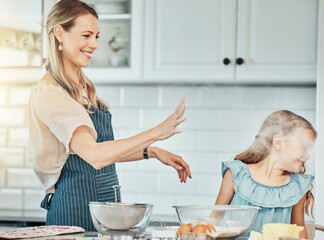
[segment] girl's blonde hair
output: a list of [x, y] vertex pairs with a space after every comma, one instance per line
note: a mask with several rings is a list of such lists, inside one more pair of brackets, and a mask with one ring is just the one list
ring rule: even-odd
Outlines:
[[49, 54], [46, 65], [48, 66], [56, 77], [62, 83], [73, 99], [74, 99], [82, 105], [84, 105], [84, 97], [82, 93], [82, 89], [86, 89], [88, 99], [90, 103], [87, 107], [87, 111], [89, 112], [90, 105], [94, 106], [95, 108], [99, 108], [99, 104], [103, 105], [106, 110], [109, 107], [100, 99], [96, 96], [96, 92], [95, 88], [93, 84], [86, 76], [80, 67], [78, 71], [78, 76], [81, 84], [77, 84], [66, 74], [64, 65], [63, 61], [62, 52], [58, 50], [59, 42], [54, 34], [54, 27], [59, 24], [66, 31], [68, 31], [74, 26], [76, 18], [83, 15], [90, 14], [94, 16], [98, 19], [98, 15], [94, 9], [85, 3], [78, 0], [61, 0], [53, 6], [48, 16], [46, 25], [46, 29], [48, 37], [48, 50]]
[[[270, 150], [272, 143], [273, 138], [276, 134], [280, 134], [283, 136], [289, 136], [295, 131], [300, 128], [311, 130], [315, 137], [317, 137], [317, 132], [313, 127], [307, 120], [300, 116], [290, 111], [286, 110], [282, 110], [273, 113], [268, 116], [263, 123], [251, 146], [243, 152], [235, 156], [234, 160], [239, 160], [247, 164], [260, 162], [266, 158], [270, 154]], [[313, 216], [314, 197], [312, 193], [312, 187], [306, 194], [305, 211], [309, 216], [309, 207], [311, 204], [311, 215]], [[303, 174], [305, 171], [305, 167], [302, 172]]]

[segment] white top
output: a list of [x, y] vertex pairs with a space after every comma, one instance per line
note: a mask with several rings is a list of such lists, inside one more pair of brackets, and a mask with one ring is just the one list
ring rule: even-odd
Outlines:
[[74, 153], [70, 150], [69, 146], [74, 130], [80, 126], [87, 126], [94, 138], [97, 139], [97, 133], [89, 115], [82, 105], [76, 101], [59, 85], [54, 85], [42, 80], [32, 87], [27, 112], [30, 137], [35, 156], [34, 163], [34, 170], [37, 176], [46, 188], [46, 193], [55, 193], [55, 184], [59, 178], [62, 169], [69, 155]]

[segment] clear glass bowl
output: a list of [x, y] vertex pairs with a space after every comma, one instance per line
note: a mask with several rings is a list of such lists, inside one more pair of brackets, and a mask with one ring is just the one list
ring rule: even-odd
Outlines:
[[261, 209], [257, 207], [247, 206], [218, 205], [190, 205], [186, 206], [174, 206], [175, 210], [176, 208], [177, 215], [181, 224], [192, 223], [193, 225], [200, 224], [210, 224], [214, 226], [216, 230], [217, 236], [223, 238], [230, 238], [237, 237], [245, 233], [249, 228], [253, 222], [257, 213]]
[[141, 233], [145, 230], [149, 223], [153, 207], [153, 205], [149, 204], [122, 203], [106, 202], [90, 202], [89, 205], [91, 215], [93, 223], [98, 232], [102, 234], [125, 235], [136, 235]]

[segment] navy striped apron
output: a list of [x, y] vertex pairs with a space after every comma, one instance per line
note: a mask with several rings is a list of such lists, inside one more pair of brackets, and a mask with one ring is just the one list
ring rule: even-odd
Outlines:
[[[46, 225], [59, 225], [78, 226], [82, 227], [87, 231], [96, 231], [92, 222], [88, 203], [92, 201], [105, 202], [115, 202], [113, 185], [119, 185], [118, 179], [114, 163], [101, 169], [97, 170], [77, 155], [75, 154], [70, 154], [67, 159], [57, 183], [55, 185], [55, 194], [47, 194], [41, 204], [41, 207], [48, 210], [46, 218]], [[89, 115], [93, 123], [98, 135], [97, 142], [109, 141], [114, 139], [113, 129], [111, 123], [111, 113], [107, 110], [100, 103], [99, 110], [91, 106]], [[118, 201], [120, 201], [119, 193], [117, 190]], [[57, 81], [60, 85], [62, 84]]]

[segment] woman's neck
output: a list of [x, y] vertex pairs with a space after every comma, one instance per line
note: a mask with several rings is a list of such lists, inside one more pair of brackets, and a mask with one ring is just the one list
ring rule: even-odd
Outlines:
[[81, 82], [79, 78], [79, 69], [81, 68], [72, 65], [66, 61], [64, 61], [64, 64], [65, 72], [70, 79], [77, 84], [81, 84]]

